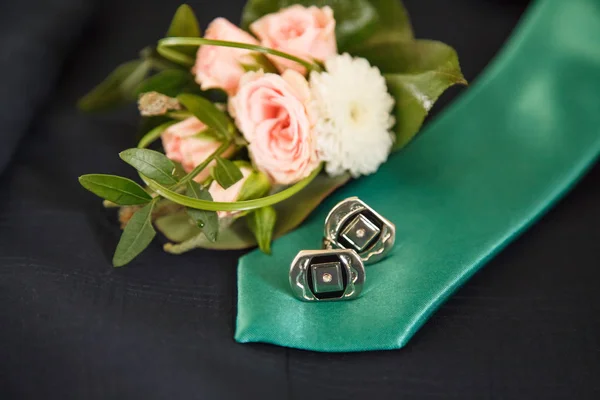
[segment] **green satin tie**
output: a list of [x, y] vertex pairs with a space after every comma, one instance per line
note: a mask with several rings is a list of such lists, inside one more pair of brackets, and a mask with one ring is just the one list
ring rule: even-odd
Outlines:
[[[600, 0], [539, 0], [530, 9], [501, 55], [485, 73], [455, 104], [429, 125], [411, 145], [391, 158], [377, 174], [351, 182], [326, 200], [300, 228], [275, 242], [272, 257], [255, 251], [240, 259], [238, 270], [238, 311], [235, 339], [240, 342], [265, 342], [289, 347], [329, 352], [393, 349], [402, 347], [443, 301], [509, 242], [517, 236], [569, 189], [594, 161], [600, 151]], [[290, 262], [299, 250], [320, 248], [324, 218], [337, 201], [357, 195], [397, 226], [396, 246], [388, 258], [367, 268], [365, 291], [360, 299], [344, 302], [306, 303], [293, 298], [287, 281]]]

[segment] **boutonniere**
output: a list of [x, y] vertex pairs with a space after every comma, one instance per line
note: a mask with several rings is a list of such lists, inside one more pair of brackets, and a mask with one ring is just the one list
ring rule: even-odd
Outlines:
[[163, 249], [177, 255], [195, 248], [240, 249], [256, 246], [269, 254], [271, 241], [299, 225], [329, 194], [352, 178], [375, 173], [394, 151], [401, 149], [416, 135], [433, 104], [449, 86], [465, 83], [455, 50], [441, 42], [415, 39], [404, 7], [396, 0], [299, 1], [287, 0], [250, 0], [244, 8], [241, 28], [221, 17], [210, 22], [203, 35], [192, 9], [184, 4], [177, 10], [165, 38], [140, 52], [140, 59], [123, 64], [78, 103], [85, 112], [105, 109], [136, 100], [147, 131], [135, 148], [123, 150], [118, 156], [139, 172], [140, 183], [118, 176], [97, 174], [80, 176], [80, 184], [103, 199], [106, 207], [119, 207], [119, 218], [124, 230], [113, 259], [114, 266], [126, 265], [149, 245], [159, 230], [168, 240]]

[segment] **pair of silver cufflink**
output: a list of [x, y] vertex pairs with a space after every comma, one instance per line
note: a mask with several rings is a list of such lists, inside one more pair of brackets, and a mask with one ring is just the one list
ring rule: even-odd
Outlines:
[[324, 227], [323, 250], [301, 250], [291, 264], [289, 275], [290, 285], [295, 296], [304, 301], [318, 301], [349, 300], [357, 298], [361, 292], [366, 278], [365, 265], [376, 263], [385, 257], [393, 247], [395, 240], [395, 226], [357, 197], [352, 197], [339, 202], [330, 212], [326, 218]]

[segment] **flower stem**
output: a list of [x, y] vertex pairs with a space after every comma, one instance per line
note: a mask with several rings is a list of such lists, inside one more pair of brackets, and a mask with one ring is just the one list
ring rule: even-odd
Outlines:
[[173, 189], [184, 185], [195, 177], [207, 167], [214, 159], [222, 154], [231, 146], [231, 142], [227, 141], [222, 143], [220, 147], [197, 166], [189, 173], [185, 176], [175, 185], [170, 189]]
[[144, 135], [138, 144], [137, 148], [146, 148], [155, 141], [158, 140], [166, 129], [178, 121], [169, 121], [154, 128]]
[[194, 58], [172, 49], [171, 47], [178, 46], [195, 46], [206, 45], [239, 48], [272, 55], [284, 58], [295, 62], [303, 66], [309, 70], [315, 70], [320, 71], [321, 67], [316, 63], [297, 57], [287, 53], [261, 46], [245, 43], [216, 40], [202, 38], [180, 37], [171, 37], [159, 40], [157, 50], [162, 56], [170, 60], [190, 67], [194, 65]]

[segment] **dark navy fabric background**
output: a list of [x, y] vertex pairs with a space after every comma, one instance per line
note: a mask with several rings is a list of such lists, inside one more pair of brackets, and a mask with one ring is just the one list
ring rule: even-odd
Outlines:
[[[236, 264], [241, 252], [196, 251], [177, 258], [163, 253], [159, 239], [131, 266], [114, 270], [109, 264], [120, 233], [114, 212], [102, 208], [99, 200], [78, 186], [77, 177], [88, 172], [116, 173], [134, 177], [133, 171], [119, 160], [117, 152], [134, 145], [138, 122], [134, 106], [102, 115], [83, 115], [74, 108], [75, 101], [121, 62], [136, 57], [137, 51], [162, 36], [178, 1], [111, 0], [3, 1], [0, 7], [0, 282], [0, 399], [118, 399], [123, 398], [168, 399], [412, 399], [445, 398], [468, 399], [591, 399], [600, 397], [600, 247], [600, 166], [596, 166], [564, 200], [528, 232], [499, 255], [437, 312], [404, 350], [354, 354], [321, 354], [261, 345], [241, 345], [233, 342], [236, 296]], [[526, 7], [526, 1], [476, 0], [406, 0], [418, 37], [444, 40], [458, 49], [466, 78], [473, 81], [500, 48]], [[243, 0], [215, 1], [191, 1], [204, 27], [216, 15], [238, 20]], [[452, 89], [435, 109], [437, 113], [462, 89]]]

